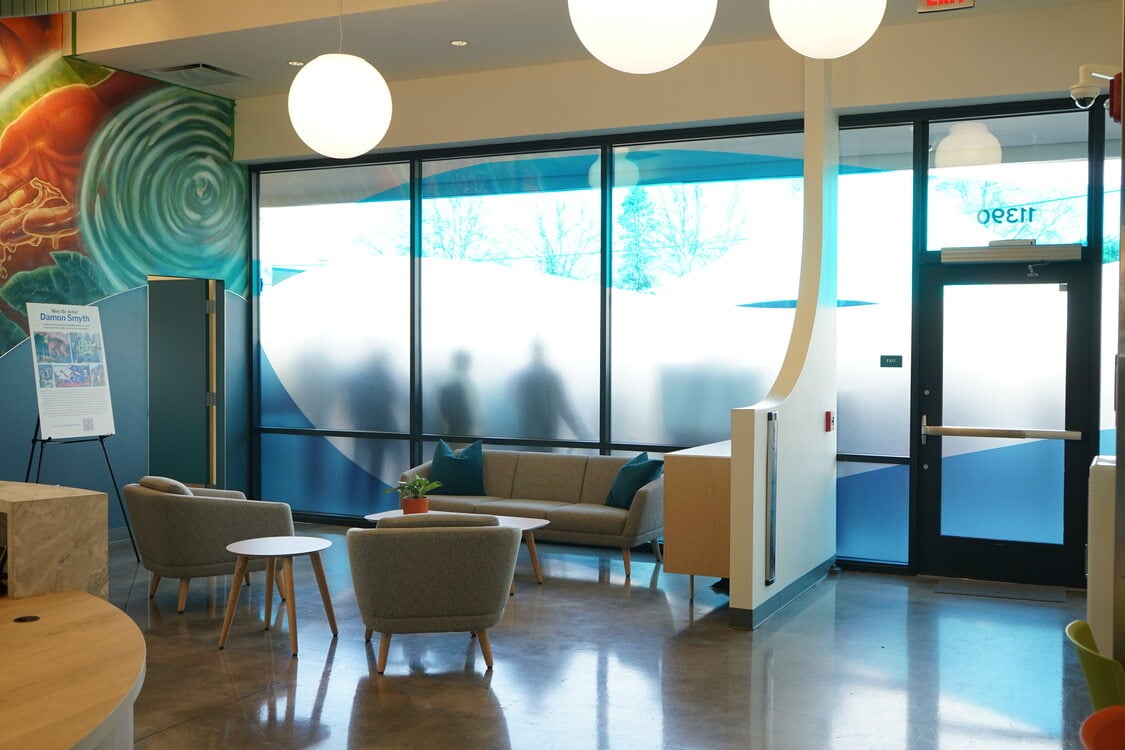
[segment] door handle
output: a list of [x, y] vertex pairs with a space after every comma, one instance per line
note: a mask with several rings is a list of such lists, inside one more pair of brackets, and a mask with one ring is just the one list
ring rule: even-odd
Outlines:
[[922, 415], [921, 442], [925, 445], [927, 436], [981, 437], [992, 438], [1037, 439], [1069, 440], [1081, 440], [1083, 436], [1082, 431], [1064, 430], [1031, 429], [999, 428], [927, 425], [927, 415]]

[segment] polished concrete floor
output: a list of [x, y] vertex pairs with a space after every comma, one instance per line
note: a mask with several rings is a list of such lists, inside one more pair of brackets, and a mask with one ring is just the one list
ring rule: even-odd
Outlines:
[[323, 556], [340, 634], [332, 639], [307, 557], [296, 559], [299, 657], [291, 657], [284, 609], [264, 630], [262, 573], [242, 593], [227, 648], [216, 649], [230, 577], [194, 580], [185, 614], [176, 614], [176, 582], [164, 581], [153, 600], [147, 599], [147, 573], [135, 561], [128, 542], [112, 544], [110, 598], [134, 618], [146, 637], [148, 672], [134, 711], [137, 748], [350, 747], [423, 748], [743, 748], [789, 750], [850, 749], [1079, 748], [1078, 727], [1091, 708], [1080, 670], [1062, 631], [1066, 623], [1085, 614], [1084, 592], [1066, 591], [1065, 602], [1040, 602], [936, 593], [936, 580], [846, 572], [830, 576], [753, 633], [728, 628], [727, 599], [697, 578], [695, 603], [688, 601], [688, 577], [665, 573], [648, 552], [634, 551], [632, 580], [624, 579], [621, 559], [614, 551], [540, 543], [545, 583], [536, 585], [525, 550], [520, 551], [516, 589], [501, 624], [491, 631], [495, 669], [486, 671], [476, 643], [466, 634], [400, 635], [393, 640], [385, 676], [376, 675], [353, 595], [342, 528], [299, 524], [298, 532], [332, 541]]

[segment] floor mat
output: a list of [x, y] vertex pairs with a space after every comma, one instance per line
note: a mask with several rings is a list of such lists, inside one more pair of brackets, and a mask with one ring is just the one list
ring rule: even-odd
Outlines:
[[1023, 600], [1066, 603], [1066, 588], [1059, 587], [957, 579], [942, 579], [935, 589], [935, 593]]

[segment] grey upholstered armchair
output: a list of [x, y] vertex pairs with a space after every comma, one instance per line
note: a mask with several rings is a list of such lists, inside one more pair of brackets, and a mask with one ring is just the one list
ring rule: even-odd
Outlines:
[[[177, 577], [180, 581], [177, 612], [184, 612], [190, 578], [233, 574], [236, 557], [224, 548], [232, 542], [250, 538], [293, 535], [294, 530], [290, 506], [284, 503], [247, 500], [243, 493], [233, 490], [189, 488], [177, 481], [162, 477], [145, 476], [137, 483], [124, 486], [124, 497], [144, 567], [151, 573], [149, 596], [153, 597], [162, 577]], [[264, 558], [251, 561], [249, 570], [263, 570], [266, 562]]]
[[493, 662], [487, 629], [499, 624], [507, 603], [521, 537], [517, 528], [499, 526], [495, 516], [429, 513], [382, 519], [376, 529], [350, 529], [346, 537], [357, 604], [366, 629], [365, 638], [369, 642], [374, 631], [381, 634], [377, 667], [378, 674], [384, 673], [392, 633], [424, 633], [470, 631], [477, 637], [486, 666], [491, 670]]

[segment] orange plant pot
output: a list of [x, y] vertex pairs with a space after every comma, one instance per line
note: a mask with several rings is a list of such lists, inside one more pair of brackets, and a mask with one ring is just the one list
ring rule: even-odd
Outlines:
[[428, 497], [420, 498], [402, 498], [402, 511], [404, 515], [406, 514], [427, 513], [429, 508]]

